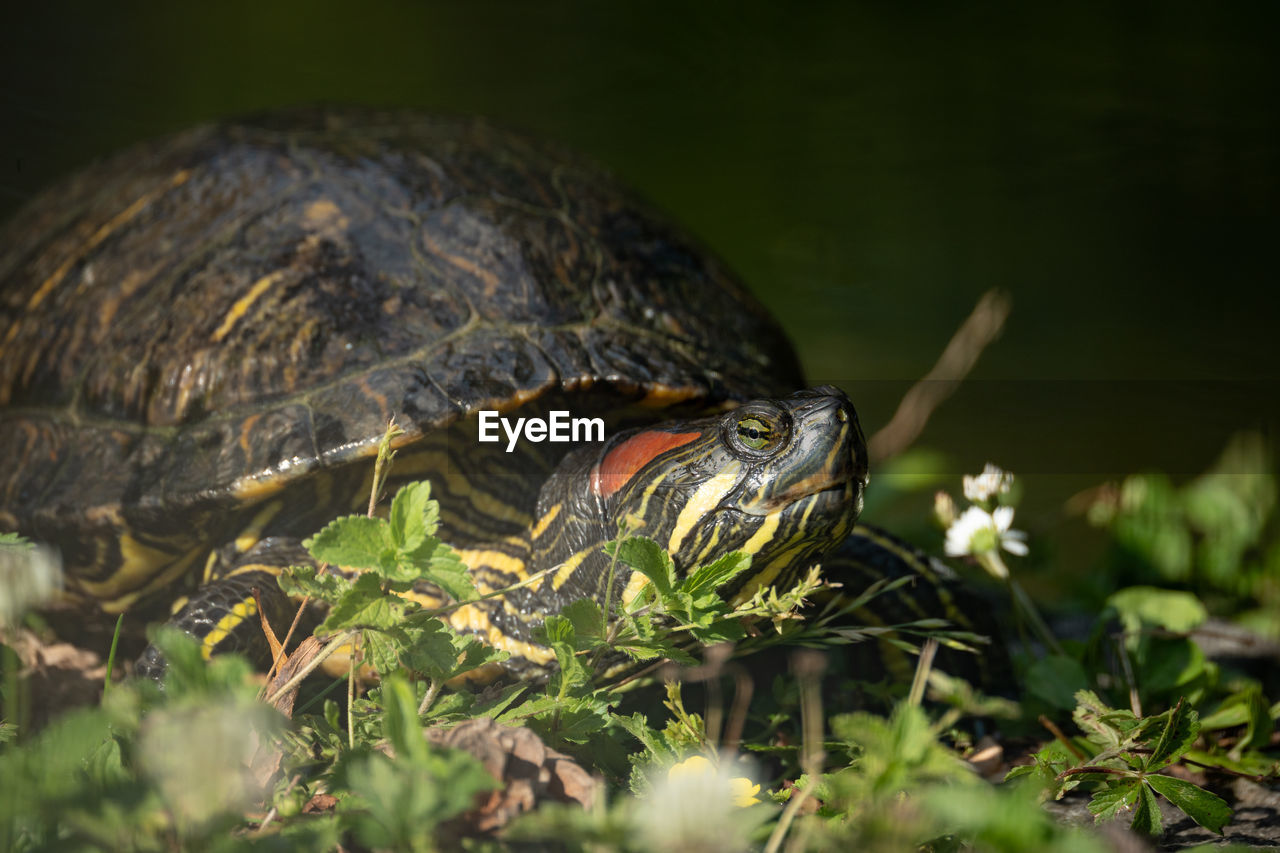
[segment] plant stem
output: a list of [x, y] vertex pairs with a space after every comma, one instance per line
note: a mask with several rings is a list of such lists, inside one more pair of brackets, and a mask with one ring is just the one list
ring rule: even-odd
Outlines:
[[343, 645], [352, 641], [355, 631], [344, 631], [335, 637], [306, 666], [291, 678], [266, 700], [268, 704], [274, 705], [279, 698], [302, 681], [338, 650]]
[[105, 704], [108, 695], [112, 686], [112, 678], [116, 654], [124, 617], [123, 611], [119, 616], [115, 627], [108, 655], [101, 702]]
[[353, 648], [351, 664], [348, 675], [347, 710], [347, 722], [349, 741], [349, 749], [354, 750], [354, 720], [353, 709], [355, 689], [355, 678], [359, 663], [359, 651], [360, 645], [359, 641], [364, 632], [358, 632], [353, 640]]
[[928, 675], [938, 648], [938, 641], [933, 637], [928, 637], [920, 653], [917, 666], [907, 701], [910, 705], [919, 706], [923, 698], [928, 679]]
[[1039, 614], [1034, 604], [1023, 588], [1011, 575], [1008, 568], [1000, 556], [998, 549], [976, 554], [977, 558], [992, 575], [1005, 579], [1010, 591], [1015, 611], [1021, 624], [1024, 620], [1032, 632], [1049, 651], [1056, 655], [1063, 655], [1064, 651], [1052, 632]]
[[420, 716], [426, 713], [437, 697], [444, 685], [444, 681], [437, 679], [432, 679], [428, 690], [418, 709], [418, 715]]

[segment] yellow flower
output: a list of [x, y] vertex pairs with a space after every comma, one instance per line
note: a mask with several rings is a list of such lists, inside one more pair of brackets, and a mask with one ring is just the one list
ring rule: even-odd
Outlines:
[[[696, 755], [672, 766], [668, 772], [668, 780], [686, 779], [705, 776], [714, 778], [718, 775], [716, 768], [707, 758], [701, 755]], [[742, 808], [761, 802], [757, 797], [762, 787], [745, 777], [727, 778], [733, 805]]]
[[707, 758], [701, 755], [696, 755], [672, 766], [668, 772], [668, 779], [677, 779], [694, 776], [711, 775], [715, 773], [715, 768]]
[[734, 777], [729, 779], [734, 806], [744, 808], [762, 802], [757, 796], [761, 790], [761, 784], [753, 784], [750, 779], [743, 777]]

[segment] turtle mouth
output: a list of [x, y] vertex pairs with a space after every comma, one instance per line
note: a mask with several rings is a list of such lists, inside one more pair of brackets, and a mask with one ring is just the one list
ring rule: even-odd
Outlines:
[[825, 478], [816, 482], [810, 480], [799, 483], [781, 492], [742, 508], [746, 514], [762, 517], [792, 509], [801, 509], [812, 503], [819, 512], [843, 503], [852, 504], [855, 496], [855, 478], [851, 474], [832, 478]]

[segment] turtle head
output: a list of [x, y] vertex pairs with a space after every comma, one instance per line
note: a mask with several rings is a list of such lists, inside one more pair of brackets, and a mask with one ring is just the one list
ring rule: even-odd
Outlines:
[[802, 567], [846, 538], [860, 510], [867, 477], [866, 447], [854, 409], [843, 392], [826, 385], [778, 399], [757, 399], [719, 416], [673, 423], [616, 435], [588, 458], [577, 457], [574, 516], [593, 513], [604, 522], [603, 530], [616, 532], [621, 524], [628, 532], [654, 539], [670, 553], [681, 573], [736, 550], [752, 554], [752, 568], [720, 591], [728, 596], [749, 595], [765, 583], [787, 584]]

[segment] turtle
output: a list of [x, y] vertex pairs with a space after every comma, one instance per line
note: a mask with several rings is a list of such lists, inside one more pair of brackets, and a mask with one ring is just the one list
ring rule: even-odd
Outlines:
[[[0, 233], [0, 469], [0, 526], [59, 546], [67, 574], [66, 599], [77, 607], [172, 622], [200, 639], [204, 654], [263, 649], [257, 609], [277, 624], [293, 610], [271, 576], [305, 557], [297, 543], [335, 517], [359, 511], [368, 500], [373, 459], [389, 421], [401, 428], [393, 480], [428, 479], [440, 504], [440, 535], [461, 554], [481, 592], [535, 579], [508, 595], [453, 610], [452, 624], [511, 652], [511, 672], [543, 672], [554, 657], [534, 639], [540, 621], [579, 597], [633, 596], [637, 584], [624, 569], [607, 589], [603, 543], [616, 537], [620, 520], [666, 547], [681, 572], [735, 548], [753, 554], [752, 569], [721, 592], [739, 599], [766, 584], [786, 585], [835, 549], [868, 580], [887, 570], [932, 576], [930, 565], [856, 525], [867, 480], [867, 450], [852, 403], [835, 387], [807, 388], [794, 349], [776, 321], [716, 258], [599, 167], [568, 151], [478, 119], [352, 108], [308, 108], [207, 125], [128, 149], [76, 173], [29, 202]], [[569, 416], [603, 429], [562, 443], [526, 430], [519, 441], [490, 441], [494, 417], [532, 424]], [[158, 678], [164, 661], [149, 647], [136, 669]]]

